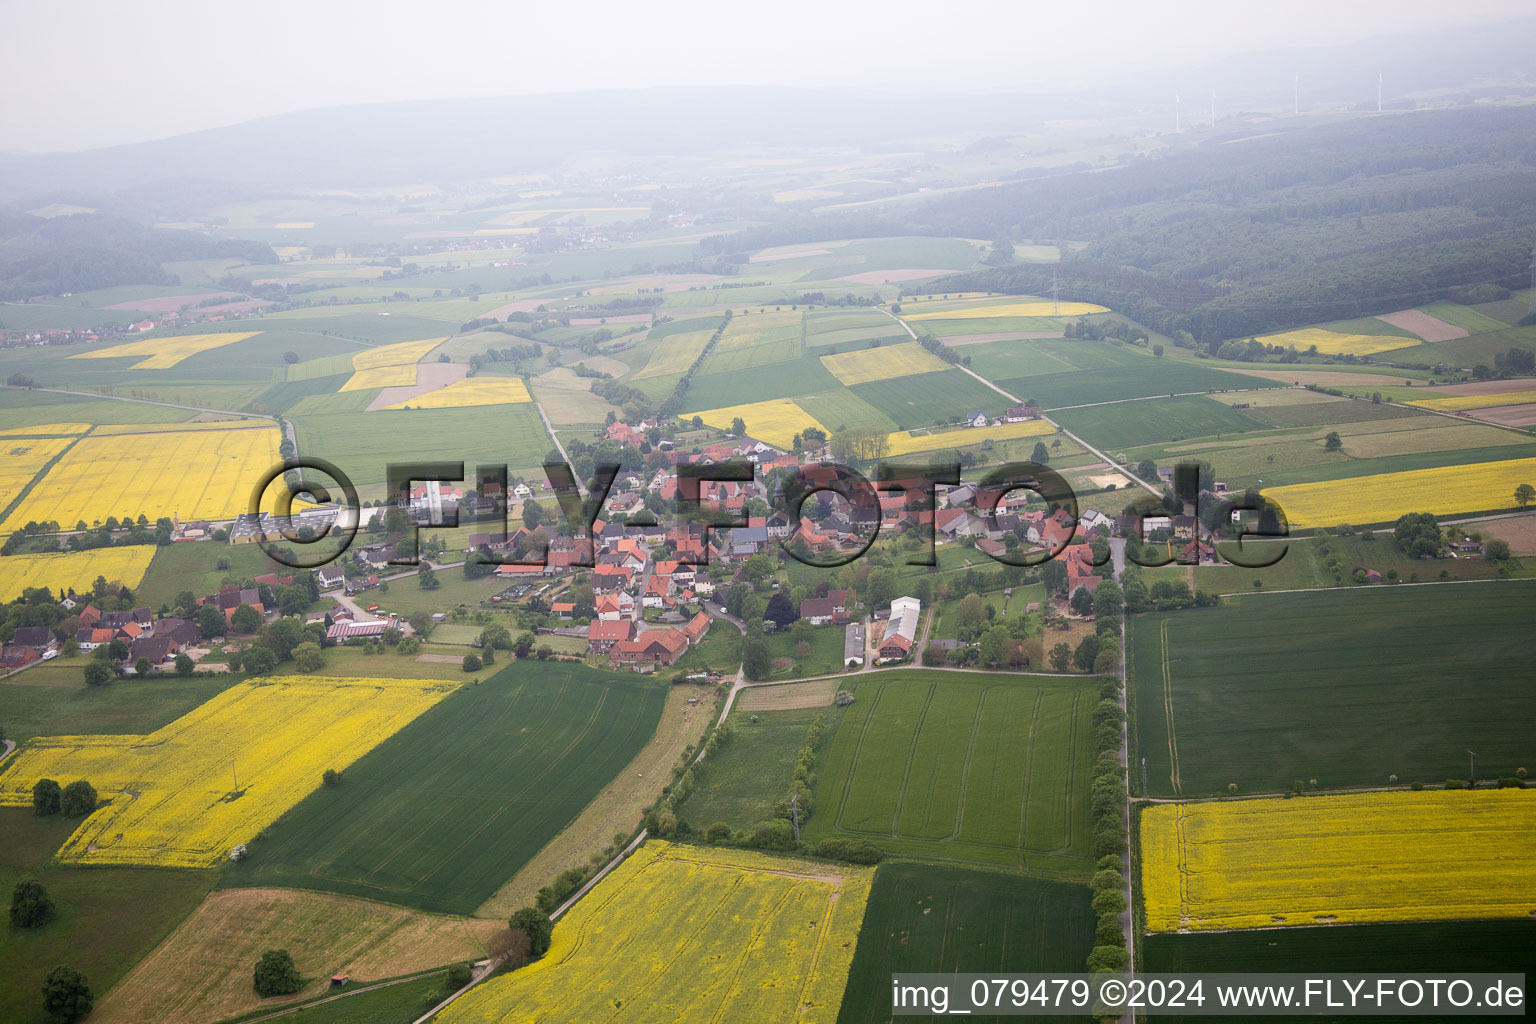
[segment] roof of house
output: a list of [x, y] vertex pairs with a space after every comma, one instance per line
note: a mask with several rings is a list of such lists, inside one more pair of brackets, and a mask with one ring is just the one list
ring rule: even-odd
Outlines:
[[699, 611], [684, 628], [684, 632], [689, 642], [696, 642], [706, 634], [712, 623], [712, 617], [704, 611]]
[[590, 623], [588, 633], [589, 641], [603, 641], [614, 642], [630, 639], [633, 635], [635, 624], [629, 620], [605, 620], [597, 619]]
[[822, 617], [831, 617], [834, 613], [834, 602], [829, 598], [807, 598], [801, 602], [799, 610], [800, 615], [805, 618]]

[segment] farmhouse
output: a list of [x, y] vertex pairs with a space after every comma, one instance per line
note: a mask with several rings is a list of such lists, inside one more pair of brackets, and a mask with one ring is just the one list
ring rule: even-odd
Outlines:
[[636, 627], [634, 621], [627, 619], [599, 619], [592, 620], [588, 629], [589, 650], [594, 653], [608, 653], [618, 642], [626, 642], [634, 639]]
[[880, 658], [888, 660], [898, 660], [910, 656], [921, 611], [921, 603], [916, 597], [902, 597], [891, 601], [889, 621], [879, 649]]
[[663, 630], [648, 630], [631, 639], [617, 641], [612, 648], [612, 659], [617, 664], [640, 664], [673, 665], [689, 647], [685, 633], [673, 627]]

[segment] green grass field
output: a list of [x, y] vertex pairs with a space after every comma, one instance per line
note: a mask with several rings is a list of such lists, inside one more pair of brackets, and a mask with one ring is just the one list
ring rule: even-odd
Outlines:
[[977, 410], [995, 414], [1012, 404], [1002, 395], [958, 368], [854, 385], [848, 389], [858, 397], [882, 412], [896, 423], [900, 430], [943, 423]]
[[718, 372], [709, 369], [711, 363], [707, 362], [704, 370], [693, 379], [685, 400], [685, 409], [689, 411], [704, 410], [779, 398], [792, 398], [843, 387], [815, 356], [789, 357], [771, 366], [761, 366]]
[[110, 734], [148, 734], [165, 725], [244, 678], [237, 674], [221, 674], [203, 678], [157, 677], [151, 680], [121, 680], [98, 688], [85, 685], [82, 671], [89, 657], [81, 654], [34, 667], [0, 684], [0, 721], [5, 737], [19, 743], [36, 736]]
[[78, 823], [78, 819], [36, 818], [29, 809], [0, 808], [0, 891], [8, 895], [19, 880], [33, 879], [43, 883], [56, 907], [54, 917], [38, 929], [0, 928], [0, 1018], [11, 1024], [45, 1024], [55, 1019], [43, 1012], [41, 989], [46, 974], [57, 964], [69, 964], [84, 973], [97, 998], [144, 956], [195, 908], [214, 880], [211, 872], [157, 868], [67, 867], [53, 863], [53, 855]]
[[[264, 574], [296, 575], [299, 571], [272, 560], [258, 544], [228, 544], [207, 542], [174, 544], [157, 549], [138, 591], [139, 603], [157, 610], [163, 605], [172, 604], [180, 592], [189, 590], [198, 598], [217, 592], [229, 580], [238, 583]], [[228, 569], [218, 569], [220, 561], [227, 561]]]
[[393, 461], [465, 461], [467, 473], [475, 463], [505, 463], [512, 471], [540, 466], [553, 445], [532, 402], [491, 407], [316, 415], [297, 419], [298, 447], [302, 455], [315, 455], [335, 463], [358, 487], [378, 487], [386, 482], [386, 465]]
[[445, 995], [446, 982], [445, 975], [439, 973], [325, 1002], [315, 1003], [282, 1016], [283, 1024], [409, 1024], [439, 1002]]
[[633, 675], [598, 672], [576, 664], [527, 661], [511, 665], [490, 678], [454, 693], [348, 769], [342, 786], [318, 790], [268, 828], [247, 859], [224, 875], [225, 885], [280, 885], [327, 890], [444, 912], [471, 913], [580, 812], [652, 737], [666, 696], [662, 687]]
[[844, 836], [869, 840], [896, 854], [934, 860], [985, 864], [1054, 877], [1077, 877], [1086, 868], [1088, 838], [1087, 771], [1093, 755], [1089, 716], [1096, 698], [1093, 686], [1082, 682], [1010, 678], [1005, 676], [902, 670], [863, 680], [823, 764], [816, 789], [817, 811], [807, 832], [811, 839]]
[[[1092, 946], [1095, 921], [1086, 887], [972, 870], [915, 863], [888, 863], [877, 869], [839, 1014], [838, 1024], [873, 1024], [892, 1020], [891, 974], [895, 973], [1080, 972]], [[976, 1020], [1019, 1020], [1015, 1018], [971, 1017]], [[1031, 1017], [1036, 1020], [1081, 1018]]]
[[1217, 608], [1137, 616], [1132, 621], [1129, 670], [1135, 697], [1134, 743], [1138, 757], [1145, 758], [1151, 795], [1202, 795], [1225, 791], [1230, 782], [1246, 793], [1287, 789], [1296, 779], [1328, 787], [1387, 785], [1394, 774], [1400, 783], [1467, 777], [1467, 750], [1477, 750], [1481, 776], [1507, 775], [1536, 760], [1530, 721], [1536, 712], [1536, 695], [1525, 681], [1536, 652], [1536, 639], [1527, 626], [1536, 610], [1536, 583], [1514, 581], [1427, 586], [1379, 587], [1242, 597]]
[[1072, 372], [1001, 380], [996, 383], [1025, 400], [1033, 399], [1049, 410], [1090, 403], [1196, 392], [1253, 388], [1253, 378], [1179, 362], [1148, 358], [1136, 364], [1107, 368], [1089, 373]]
[[[1150, 935], [1144, 938], [1140, 969], [1154, 973], [1229, 972], [1237, 973], [1316, 972], [1378, 973], [1439, 978], [1451, 973], [1474, 972], [1536, 974], [1536, 920], [1509, 920], [1308, 927]], [[1372, 1016], [1376, 1020], [1423, 1021], [1424, 1016]], [[1271, 1020], [1320, 1020], [1315, 1016], [1267, 1017]], [[1182, 1020], [1181, 1016], [1157, 1014], [1155, 1020]]]
[[731, 738], [697, 768], [697, 788], [679, 810], [679, 817], [688, 821], [698, 831], [719, 820], [738, 828], [749, 828], [772, 817], [775, 805], [787, 798], [798, 751], [806, 741], [808, 729], [818, 715], [824, 715], [824, 730], [817, 754], [824, 759], [843, 712], [830, 706], [812, 709], [757, 712], [757, 722], [749, 722], [750, 714], [731, 713]]
[[1103, 447], [1113, 448], [1267, 429], [1265, 424], [1220, 400], [1198, 395], [1110, 404], [1061, 411], [1054, 416], [1064, 427], [1082, 437], [1089, 443]]

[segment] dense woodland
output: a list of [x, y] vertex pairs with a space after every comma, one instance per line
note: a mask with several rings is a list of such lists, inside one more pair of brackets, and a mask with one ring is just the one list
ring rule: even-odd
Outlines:
[[705, 253], [729, 255], [762, 246], [888, 235], [922, 235], [1088, 243], [1068, 248], [1059, 267], [1032, 265], [993, 268], [945, 278], [924, 288], [1046, 294], [1058, 278], [1062, 297], [1106, 304], [1171, 337], [1183, 330], [1204, 343], [1319, 322], [1382, 313], [1444, 298], [1471, 285], [1517, 287], [1527, 280], [1536, 233], [1536, 111], [1519, 107], [1358, 117], [1322, 124], [1281, 121], [1216, 137], [1191, 151], [1141, 159], [1090, 173], [1079, 170], [938, 197], [892, 218], [872, 215], [787, 220], [704, 241]]
[[239, 258], [254, 263], [276, 263], [276, 257], [269, 246], [260, 242], [215, 238], [188, 231], [152, 229], [128, 219], [110, 215], [88, 214], [42, 218], [27, 214], [0, 212], [0, 300], [10, 301], [124, 285], [172, 285], [180, 283], [162, 267], [165, 262], [223, 257]]

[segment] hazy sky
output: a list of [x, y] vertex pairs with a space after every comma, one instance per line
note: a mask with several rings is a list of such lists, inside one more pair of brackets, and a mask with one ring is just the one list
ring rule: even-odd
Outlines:
[[695, 0], [581, 0], [559, 3], [368, 0], [275, 0], [233, 5], [183, 0], [47, 0], [0, 0], [0, 61], [7, 80], [0, 108], [0, 151], [72, 150], [166, 136], [304, 108], [381, 101], [663, 85], [774, 84], [913, 91], [1066, 87], [1096, 84], [1141, 70], [1212, 61], [1235, 53], [1349, 42], [1367, 37], [1505, 20], [1531, 14], [1530, 0], [1292, 0], [1282, 6], [1211, 0], [1170, 3], [1009, 0], [952, 0], [942, 3], [775, 0], [753, 4]]

